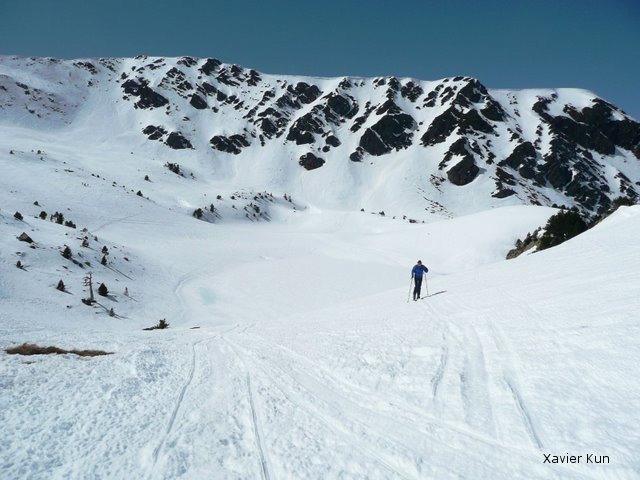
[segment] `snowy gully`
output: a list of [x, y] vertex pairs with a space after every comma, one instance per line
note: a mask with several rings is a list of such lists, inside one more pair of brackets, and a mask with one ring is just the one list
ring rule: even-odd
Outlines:
[[560, 456], [549, 454], [543, 454], [545, 458], [544, 459], [543, 463], [559, 464], [568, 463], [607, 464], [611, 463], [610, 462], [609, 456], [605, 455], [585, 454], [587, 455], [569, 455], [568, 453], [565, 455], [560, 455]]

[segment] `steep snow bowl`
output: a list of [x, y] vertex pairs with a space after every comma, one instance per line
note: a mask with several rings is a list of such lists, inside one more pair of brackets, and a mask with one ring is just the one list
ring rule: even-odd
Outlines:
[[[5, 478], [635, 478], [640, 471], [636, 417], [640, 404], [639, 386], [629, 379], [640, 359], [637, 334], [640, 207], [624, 208], [592, 230], [556, 248], [510, 261], [501, 260], [517, 238], [545, 222], [553, 209], [511, 206], [422, 226], [372, 215], [314, 209], [288, 213], [271, 223], [209, 224], [130, 195], [124, 200], [105, 194], [110, 185], [94, 189], [102, 208], [73, 204], [77, 230], [36, 219], [38, 206], [20, 222], [12, 214], [35, 194], [24, 180], [18, 205], [15, 194], [3, 193], [0, 223], [0, 339], [0, 470]], [[110, 318], [107, 308], [83, 306], [85, 270], [61, 256], [57, 248], [66, 241], [91, 260], [94, 276], [108, 285], [112, 295], [98, 300], [120, 314]], [[22, 357], [4, 354], [4, 349], [24, 342], [114, 352], [106, 357], [84, 358], [67, 355]], [[425, 286], [431, 296], [417, 302], [407, 302], [410, 268], [419, 257], [430, 269]], [[74, 243], [82, 224], [96, 237], [86, 251]], [[580, 463], [545, 463], [545, 457], [582, 455]], [[108, 246], [112, 270], [99, 264], [101, 245]], [[15, 239], [24, 230], [36, 240], [36, 250]], [[141, 331], [165, 317], [170, 325], [167, 330]], [[55, 290], [55, 283], [63, 275], [70, 294]], [[26, 271], [13, 266], [22, 257]]]

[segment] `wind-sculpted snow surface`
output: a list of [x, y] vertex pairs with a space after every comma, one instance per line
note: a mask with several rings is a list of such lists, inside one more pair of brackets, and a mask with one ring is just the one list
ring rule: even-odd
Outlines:
[[[490, 90], [473, 78], [462, 76], [431, 81], [391, 77], [365, 78], [319, 78], [269, 75], [214, 59], [140, 57], [124, 59], [89, 59], [69, 61], [41, 58], [0, 57], [0, 133], [21, 136], [13, 127], [37, 131], [53, 131], [63, 145], [73, 141], [93, 150], [123, 142], [130, 151], [158, 158], [195, 158], [207, 165], [209, 178], [262, 191], [276, 179], [292, 193], [313, 203], [378, 211], [392, 208], [395, 215], [434, 214], [433, 201], [445, 207], [454, 216], [492, 207], [519, 204], [577, 206], [587, 213], [605, 212], [617, 195], [637, 198], [640, 179], [640, 124], [612, 105], [592, 93], [580, 89]], [[456, 198], [470, 196], [479, 201], [456, 205]]]

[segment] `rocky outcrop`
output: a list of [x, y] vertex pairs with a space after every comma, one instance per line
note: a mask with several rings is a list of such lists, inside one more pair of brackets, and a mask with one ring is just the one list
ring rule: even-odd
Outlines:
[[299, 164], [307, 170], [313, 170], [319, 168], [324, 165], [325, 161], [321, 158], [314, 155], [314, 154], [310, 152], [305, 154], [300, 157]]
[[[139, 98], [134, 104], [135, 108], [148, 109], [158, 108], [166, 105], [169, 103], [168, 99], [150, 88], [147, 81], [143, 79], [131, 79], [126, 81], [122, 84], [122, 88], [125, 94]], [[126, 100], [128, 97], [124, 96]]]
[[398, 150], [409, 147], [412, 143], [413, 131], [416, 127], [416, 123], [410, 115], [403, 113], [394, 110], [385, 115], [371, 127], [366, 129], [360, 140], [359, 145], [363, 150], [372, 155], [379, 156], [390, 152], [393, 150]]
[[240, 153], [242, 149], [250, 145], [244, 135], [235, 134], [228, 137], [220, 135], [215, 136], [211, 138], [210, 143], [213, 148], [222, 152], [234, 154], [236, 155]]

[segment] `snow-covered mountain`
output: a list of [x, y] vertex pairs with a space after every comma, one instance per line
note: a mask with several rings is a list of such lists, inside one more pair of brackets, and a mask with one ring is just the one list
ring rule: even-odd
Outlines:
[[[254, 191], [286, 191], [312, 205], [372, 211], [424, 219], [433, 215], [456, 216], [498, 206], [525, 204], [578, 206], [586, 212], [604, 211], [616, 196], [638, 197], [640, 181], [640, 124], [591, 92], [577, 89], [489, 90], [476, 79], [461, 76], [431, 82], [405, 78], [318, 78], [269, 75], [213, 59], [139, 57], [126, 59], [89, 59], [70, 61], [41, 58], [0, 57], [0, 133], [17, 141], [14, 150], [26, 149], [18, 140], [28, 130], [46, 137], [47, 149], [74, 141], [86, 151], [108, 153], [116, 150], [184, 165], [196, 160], [201, 166], [201, 178]], [[109, 160], [113, 162], [139, 162], [139, 158]], [[32, 149], [43, 149], [36, 140]]]
[[[146, 58], [66, 61], [1, 57], [0, 62], [0, 478], [206, 479], [211, 478], [514, 479], [638, 478], [640, 386], [631, 379], [640, 359], [638, 343], [640, 206], [623, 207], [595, 227], [555, 248], [505, 261], [516, 239], [544, 224], [555, 211], [551, 204], [578, 205], [584, 212], [599, 212], [617, 195], [638, 197], [638, 124], [616, 108], [582, 90], [494, 91], [467, 77], [439, 80], [276, 77], [212, 60]], [[71, 350], [101, 350], [112, 354], [90, 358], [67, 355], [13, 356], [6, 351], [25, 342]], [[421, 301], [410, 302], [410, 269], [418, 257], [429, 267]], [[169, 329], [142, 331], [162, 319], [169, 323]], [[97, 302], [87, 302], [90, 272]], [[559, 463], [559, 458], [582, 455], [581, 463]]]

